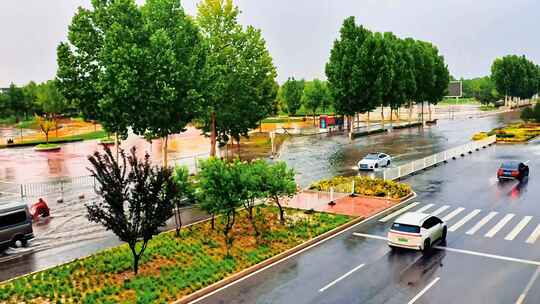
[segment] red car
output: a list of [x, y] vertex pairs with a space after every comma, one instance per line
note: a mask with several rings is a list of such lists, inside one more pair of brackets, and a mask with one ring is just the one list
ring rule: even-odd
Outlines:
[[509, 179], [516, 179], [520, 181], [529, 176], [529, 167], [524, 163], [516, 161], [507, 161], [502, 164], [497, 173], [498, 180]]

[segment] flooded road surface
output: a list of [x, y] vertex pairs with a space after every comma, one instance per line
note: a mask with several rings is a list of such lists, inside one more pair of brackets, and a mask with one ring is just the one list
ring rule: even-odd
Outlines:
[[[509, 113], [478, 119], [441, 120], [437, 126], [400, 130], [385, 134], [356, 139], [350, 143], [346, 135], [324, 135], [297, 137], [291, 137], [284, 144], [279, 157], [297, 170], [299, 183], [304, 187], [319, 179], [339, 175], [357, 174], [355, 164], [366, 154], [373, 151], [390, 153], [398, 164], [425, 156], [468, 142], [475, 132], [488, 130], [519, 117], [519, 113]], [[85, 204], [97, 199], [89, 194], [83, 199], [78, 198], [79, 193], [74, 192], [64, 196], [65, 204], [51, 203], [51, 218], [40, 221], [34, 226], [36, 238], [30, 248], [10, 250], [6, 255], [0, 256], [0, 281], [82, 257], [119, 244], [118, 238], [100, 226], [87, 222]], [[88, 150], [100, 149], [95, 141], [66, 145], [60, 155], [47, 154], [37, 155], [30, 149], [5, 149], [0, 152], [0, 176], [24, 182], [27, 176], [47, 178], [56, 175], [61, 176], [68, 172], [74, 175], [86, 175], [87, 159]], [[207, 140], [199, 135], [199, 131], [192, 129], [172, 141], [170, 150], [177, 151], [175, 155], [181, 155], [186, 151], [205, 151], [209, 148]], [[151, 144], [136, 138], [130, 139], [123, 143], [126, 148], [134, 143], [156, 155], [161, 155], [161, 146], [159, 141]], [[204, 218], [205, 214], [197, 210], [188, 210], [183, 215], [184, 224]], [[56, 198], [52, 195], [47, 201], [51, 202]], [[13, 164], [11, 159], [20, 159]]]
[[279, 159], [285, 161], [296, 170], [298, 183], [304, 188], [314, 181], [338, 175], [348, 175], [357, 174], [357, 162], [370, 152], [382, 152], [391, 155], [394, 160], [394, 165], [398, 165], [436, 153], [468, 142], [476, 132], [488, 131], [507, 122], [519, 119], [519, 112], [511, 112], [492, 116], [474, 119], [464, 118], [452, 120], [439, 120], [437, 125], [407, 129], [395, 130], [389, 133], [360, 138], [351, 141], [344, 135], [324, 135], [300, 137], [293, 137], [283, 145]]
[[[73, 177], [89, 175], [87, 168], [89, 164], [87, 157], [95, 151], [103, 151], [102, 147], [97, 140], [63, 144], [61, 150], [56, 152], [35, 152], [32, 147], [0, 149], [0, 181], [18, 183], [28, 183], [48, 181], [56, 178], [69, 176]], [[194, 128], [190, 128], [185, 132], [178, 135], [171, 136], [169, 140], [169, 159], [173, 159], [191, 155], [209, 152], [209, 140], [202, 135], [200, 131]], [[160, 163], [162, 159], [162, 144], [160, 139], [149, 142], [135, 135], [131, 135], [120, 145], [124, 149], [129, 149], [134, 146], [141, 155], [148, 151], [155, 163]]]

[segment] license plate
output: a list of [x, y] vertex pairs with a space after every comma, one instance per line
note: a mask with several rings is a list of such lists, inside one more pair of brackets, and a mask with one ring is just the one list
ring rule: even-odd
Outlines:
[[402, 238], [398, 238], [398, 241], [401, 242], [405, 243], [408, 242], [408, 239]]

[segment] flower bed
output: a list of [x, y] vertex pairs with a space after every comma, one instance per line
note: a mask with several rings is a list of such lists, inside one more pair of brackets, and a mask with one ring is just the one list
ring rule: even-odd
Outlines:
[[209, 221], [183, 229], [179, 238], [175, 237], [173, 233], [163, 233], [152, 240], [142, 258], [138, 277], [131, 272], [131, 254], [128, 247], [124, 245], [93, 255], [93, 256], [11, 281], [0, 286], [0, 303], [167, 303], [181, 298], [193, 292], [287, 250], [350, 221], [351, 217], [321, 213], [306, 214], [302, 211], [287, 208], [287, 223], [283, 226], [279, 224], [277, 208], [262, 206], [256, 214], [262, 235], [258, 240], [253, 235], [253, 229], [247, 218], [245, 211], [240, 211], [233, 231], [235, 240], [231, 253], [232, 257], [227, 258], [219, 220], [216, 221], [216, 230], [212, 230]]
[[502, 128], [498, 128], [486, 133], [487, 132], [482, 132], [478, 133], [473, 136], [473, 140], [480, 140], [492, 135], [496, 135], [498, 143], [522, 143], [527, 142], [539, 136], [540, 134], [540, 124], [526, 123], [518, 123], [516, 124], [510, 124]]
[[362, 176], [347, 177], [339, 176], [326, 180], [322, 180], [311, 185], [309, 189], [312, 190], [329, 192], [332, 187], [334, 191], [342, 193], [352, 193], [352, 185], [353, 179], [355, 184], [355, 193], [358, 194], [367, 196], [384, 197], [394, 199], [400, 199], [412, 193], [410, 185], [398, 183], [393, 181], [385, 181], [381, 179], [374, 179], [370, 177]]

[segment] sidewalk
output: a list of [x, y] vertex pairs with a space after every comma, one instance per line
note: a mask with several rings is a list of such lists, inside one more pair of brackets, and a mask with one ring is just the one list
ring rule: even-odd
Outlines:
[[328, 204], [330, 201], [330, 193], [326, 192], [305, 191], [298, 194], [290, 200], [283, 204], [287, 207], [308, 210], [312, 209], [316, 211], [360, 217], [366, 218], [378, 213], [399, 203], [399, 201], [380, 198], [374, 198], [359, 196], [352, 197], [348, 194], [340, 193], [334, 193], [334, 199], [335, 205], [332, 206]]

